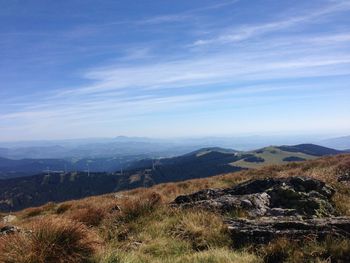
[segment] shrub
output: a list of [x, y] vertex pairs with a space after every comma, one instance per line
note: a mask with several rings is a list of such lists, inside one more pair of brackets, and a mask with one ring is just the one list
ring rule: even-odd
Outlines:
[[51, 218], [43, 218], [32, 223], [30, 233], [23, 234], [23, 233], [5, 236], [0, 239], [0, 262], [9, 263], [75, 263], [86, 262], [90, 256], [94, 253], [98, 242], [88, 231], [82, 224], [65, 219]]

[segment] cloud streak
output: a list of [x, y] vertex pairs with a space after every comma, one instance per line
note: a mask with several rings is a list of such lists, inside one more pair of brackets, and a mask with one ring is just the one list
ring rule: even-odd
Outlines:
[[[191, 36], [176, 44], [168, 54], [167, 42], [142, 42], [118, 50], [118, 54], [98, 66], [83, 67], [79, 69], [79, 83], [52, 89], [43, 89], [36, 93], [31, 94], [30, 100], [23, 94], [14, 98], [4, 98], [0, 110], [1, 131], [13, 126], [15, 130], [25, 129], [40, 133], [37, 127], [43, 127], [43, 132], [55, 129], [66, 135], [65, 129], [79, 129], [100, 128], [97, 124], [106, 124], [105, 131], [110, 134], [124, 123], [131, 125], [123, 131], [127, 131], [146, 121], [159, 119], [163, 122], [170, 122], [171, 117], [204, 115], [213, 111], [218, 112], [219, 119], [230, 118], [233, 114], [238, 121], [249, 117], [261, 108], [268, 113], [271, 105], [280, 104], [290, 105], [292, 100], [295, 105], [318, 98], [326, 103], [338, 93], [346, 96], [347, 85], [331, 79], [338, 77], [350, 78], [350, 52], [349, 48], [350, 34], [346, 25], [333, 31], [321, 32], [314, 27], [327, 22], [330, 17], [350, 9], [349, 2], [333, 2], [317, 9], [306, 10], [307, 15], [290, 13], [285, 19], [253, 25], [242, 23], [221, 30], [221, 24], [211, 27], [211, 37], [198, 39], [197, 34], [190, 34], [197, 29], [189, 21], [202, 18], [196, 14], [209, 12], [237, 2], [232, 1], [221, 4], [204, 7], [177, 14], [167, 14], [144, 19], [141, 24], [146, 28], [165, 23], [188, 23], [188, 32]], [[103, 44], [96, 43], [86, 50], [104, 51]], [[302, 26], [308, 26], [309, 30], [298, 30], [291, 34], [286, 34], [287, 29], [294, 29]], [[93, 29], [100, 34], [105, 29], [98, 25]], [[77, 30], [78, 34], [90, 35], [88, 27], [86, 32]], [[116, 47], [112, 42], [105, 47]], [[333, 93], [329, 95], [329, 87], [333, 88]], [[106, 22], [105, 26], [114, 26]], [[307, 81], [314, 78], [312, 84]], [[67, 33], [66, 38], [73, 37]]]
[[224, 33], [222, 33], [212, 38], [208, 39], [200, 39], [195, 41], [192, 45], [194, 46], [198, 46], [214, 44], [225, 44], [229, 43], [242, 41], [269, 33], [283, 30], [300, 25], [307, 23], [313, 20], [317, 20], [320, 17], [346, 11], [350, 9], [350, 3], [346, 1], [340, 1], [342, 2], [337, 2], [316, 10], [313, 10], [309, 13], [305, 15], [293, 16], [286, 19], [265, 23], [254, 25], [244, 25], [237, 28], [227, 28]]

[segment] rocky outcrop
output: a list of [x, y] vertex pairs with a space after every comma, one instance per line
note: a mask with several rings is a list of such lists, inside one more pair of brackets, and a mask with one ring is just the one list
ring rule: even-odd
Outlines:
[[225, 213], [235, 210], [245, 210], [250, 217], [265, 216], [291, 216], [318, 217], [336, 215], [335, 210], [331, 203], [331, 198], [334, 193], [334, 189], [322, 182], [314, 179], [302, 177], [292, 177], [288, 178], [274, 178], [251, 180], [231, 188], [223, 189], [207, 189], [188, 195], [180, 196], [175, 199], [173, 204], [183, 207], [197, 207], [206, 209], [215, 210]]
[[272, 178], [253, 180], [248, 181], [231, 188], [223, 189], [207, 189], [189, 195], [185, 195], [177, 197], [172, 204], [183, 208], [192, 207], [213, 210], [227, 215], [236, 210], [242, 210], [247, 212], [249, 219], [235, 218], [231, 218], [226, 221], [233, 240], [236, 245], [243, 245], [249, 243], [266, 243], [276, 238], [283, 237], [295, 239], [301, 239], [307, 236], [311, 236], [317, 239], [321, 239], [327, 236], [350, 238], [350, 218], [342, 217], [337, 217], [337, 213], [332, 204], [331, 198], [335, 192], [333, 188], [318, 180], [304, 177], [291, 177], [289, 178]]
[[350, 160], [346, 160], [348, 161], [342, 162], [342, 163], [338, 165], [337, 170], [337, 178], [338, 182], [340, 182], [346, 185], [350, 185]]
[[340, 182], [345, 183], [345, 184], [349, 184], [350, 182], [350, 170], [348, 171], [343, 171], [342, 174], [339, 175], [337, 179], [339, 183]]
[[6, 223], [11, 223], [17, 220], [17, 217], [14, 215], [6, 215], [8, 216], [4, 216], [2, 219], [3, 223], [8, 224]]
[[0, 236], [3, 235], [5, 235], [17, 233], [21, 231], [20, 228], [19, 228], [15, 226], [7, 225], [0, 228]]
[[343, 237], [350, 238], [350, 218], [345, 217], [313, 218], [301, 220], [300, 218], [286, 217], [279, 218], [274, 217], [270, 218], [266, 218], [263, 218], [251, 220], [245, 219], [239, 219], [229, 220], [226, 222], [235, 245], [240, 246], [251, 243], [267, 243], [272, 240], [281, 237], [289, 238], [295, 240], [301, 240], [307, 236], [320, 240], [326, 238], [327, 236], [338, 237]]

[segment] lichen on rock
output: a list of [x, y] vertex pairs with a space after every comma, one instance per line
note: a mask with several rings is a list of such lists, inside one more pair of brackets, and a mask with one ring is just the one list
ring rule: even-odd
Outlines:
[[332, 203], [332, 196], [336, 193], [334, 189], [323, 182], [315, 179], [304, 177], [290, 177], [288, 178], [271, 178], [252, 180], [245, 182], [231, 188], [223, 189], [206, 189], [192, 194], [177, 197], [172, 204], [184, 208], [197, 208], [215, 211], [227, 215], [234, 214], [233, 211], [242, 210], [246, 212], [249, 218], [241, 218], [233, 217], [225, 220], [233, 240], [236, 245], [243, 245], [247, 243], [266, 243], [276, 238], [282, 237], [286, 237], [294, 239], [302, 239], [307, 236], [313, 236], [319, 240], [328, 236], [343, 237], [350, 238], [350, 218], [344, 217], [339, 217]]
[[271, 215], [287, 216], [291, 215], [309, 217], [318, 217], [335, 215], [336, 212], [331, 202], [331, 198], [334, 193], [334, 189], [319, 180], [302, 177], [292, 177], [288, 178], [272, 178], [253, 180], [248, 181], [231, 188], [223, 189], [207, 189], [188, 195], [180, 196], [175, 199], [173, 204], [183, 207], [196, 207], [223, 212], [229, 212], [233, 210], [241, 209], [245, 210], [252, 217]]

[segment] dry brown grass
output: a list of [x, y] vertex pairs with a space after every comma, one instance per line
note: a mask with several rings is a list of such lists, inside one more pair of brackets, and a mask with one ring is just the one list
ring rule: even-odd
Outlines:
[[92, 236], [90, 232], [81, 224], [67, 219], [51, 217], [46, 217], [33, 221], [30, 225], [31, 232], [8, 235], [0, 238], [0, 262], [9, 263], [66, 263], [70, 262], [73, 263], [86, 262], [94, 253], [98, 243], [96, 238]]
[[[133, 233], [142, 231], [142, 224], [150, 220], [152, 214], [156, 213], [163, 210], [162, 201], [160, 195], [154, 192], [147, 189], [143, 189], [138, 191], [143, 193], [139, 196], [134, 196], [124, 197], [118, 200], [118, 208], [121, 209], [109, 214], [108, 214], [102, 223], [100, 228], [100, 232], [104, 239], [108, 241], [113, 241], [122, 242], [128, 240]], [[132, 244], [122, 244], [126, 247], [133, 247], [132, 241], [129, 242]]]
[[24, 218], [28, 218], [33, 217], [40, 215], [45, 211], [43, 207], [35, 207], [33, 208], [29, 208], [24, 210], [22, 214], [23, 219]]
[[82, 208], [74, 210], [71, 212], [70, 217], [71, 219], [82, 223], [90, 227], [91, 226], [98, 226], [105, 217], [106, 215], [105, 211], [103, 209], [94, 207], [85, 207], [87, 208]]
[[143, 194], [137, 197], [124, 199], [120, 204], [121, 211], [118, 215], [119, 220], [122, 220], [128, 222], [135, 220], [142, 216], [145, 216], [153, 211], [161, 204], [162, 200], [161, 196], [158, 193], [147, 190], [144, 190]]
[[56, 213], [58, 214], [62, 214], [66, 212], [67, 211], [72, 208], [72, 204], [68, 203], [62, 203], [61, 205], [60, 203], [56, 209]]
[[312, 238], [303, 240], [305, 242], [298, 242], [284, 238], [277, 239], [264, 246], [260, 247], [257, 252], [264, 260], [264, 262], [269, 263], [288, 262], [292, 263], [307, 262], [350, 262], [350, 240], [346, 239], [339, 239], [328, 237], [324, 241], [318, 242]]

